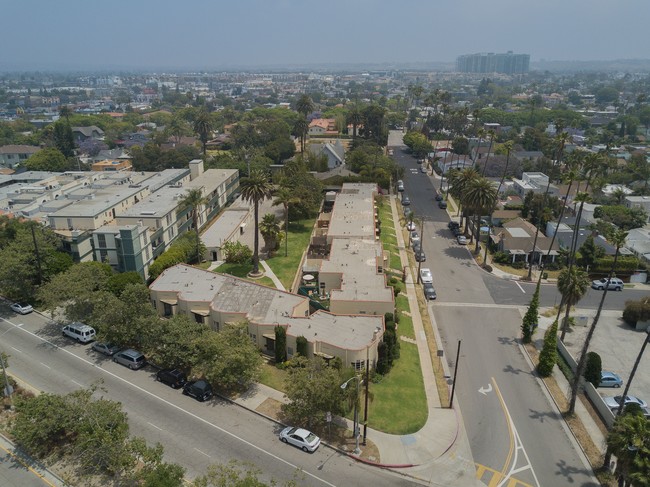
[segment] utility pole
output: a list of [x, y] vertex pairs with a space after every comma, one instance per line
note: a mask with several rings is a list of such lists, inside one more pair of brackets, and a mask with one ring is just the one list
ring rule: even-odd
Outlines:
[[41, 261], [38, 246], [35, 234], [35, 228], [34, 230], [35, 223], [31, 223], [30, 225], [33, 241], [35, 252], [37, 266], [38, 276], [38, 285], [42, 284], [43, 278], [42, 280], [42, 276]]
[[459, 360], [461, 344], [461, 340], [459, 340], [458, 345], [455, 365], [454, 369], [454, 373], [450, 400], [449, 409], [453, 408], [453, 402], [456, 384]]

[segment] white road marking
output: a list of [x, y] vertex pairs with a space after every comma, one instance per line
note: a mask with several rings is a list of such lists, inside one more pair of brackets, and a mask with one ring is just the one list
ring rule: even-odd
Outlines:
[[25, 353], [20, 350], [12, 346], [11, 348], [17, 352], [21, 353]]
[[211, 456], [204, 452], [196, 448], [193, 449], [200, 453], [204, 455], [209, 458], [211, 458]]
[[83, 389], [84, 385], [76, 381], [71, 379], [72, 382], [80, 387], [82, 387]]
[[514, 281], [515, 283], [524, 294], [527, 292], [522, 288], [522, 287], [517, 281]]
[[47, 365], [41, 362], [39, 362], [40, 364], [48, 369], [50, 369], [52, 368]]
[[[109, 371], [90, 361], [78, 356], [70, 351], [62, 348], [42, 337], [28, 330], [20, 329], [24, 332], [62, 352], [66, 353], [79, 360], [91, 366], [100, 370], [104, 373], [140, 391], [193, 418], [254, 449], [286, 465], [295, 470], [299, 470], [310, 477], [330, 487], [336, 487], [335, 485], [280, 457], [271, 453], [256, 445], [218, 426], [199, 416], [194, 414], [171, 402], [166, 400], [139, 386], [130, 382], [126, 379]], [[13, 326], [18, 326], [13, 323], [3, 318], [3, 320]]]
[[488, 384], [487, 388], [484, 388], [483, 386], [477, 391], [480, 393], [484, 395], [488, 395], [486, 394], [492, 391], [492, 384]]
[[162, 431], [162, 428], [159, 427], [150, 422], [148, 422], [146, 423], [153, 427], [161, 431]]

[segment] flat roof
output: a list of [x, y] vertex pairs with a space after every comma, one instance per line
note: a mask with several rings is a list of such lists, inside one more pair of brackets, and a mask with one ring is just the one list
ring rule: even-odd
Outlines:
[[220, 247], [224, 241], [227, 241], [233, 233], [237, 231], [249, 214], [249, 210], [243, 208], [239, 209], [226, 209], [201, 235], [201, 239], [206, 247]]
[[208, 169], [194, 179], [184, 185], [184, 187], [188, 189], [206, 187], [216, 189], [219, 185], [238, 173], [238, 169]]
[[375, 239], [375, 233], [374, 196], [377, 190], [376, 184], [368, 183], [344, 183], [341, 192], [337, 195], [332, 212], [328, 232], [328, 239], [340, 237], [348, 238]]
[[160, 189], [154, 193], [151, 193], [136, 204], [127, 209], [116, 217], [128, 217], [132, 218], [136, 217], [140, 218], [145, 217], [160, 217], [166, 215], [177, 207], [181, 198], [183, 198], [186, 191], [181, 187], [172, 187], [168, 186]]

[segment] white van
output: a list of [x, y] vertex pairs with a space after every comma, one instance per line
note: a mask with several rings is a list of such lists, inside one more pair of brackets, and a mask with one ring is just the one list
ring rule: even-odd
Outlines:
[[78, 322], [74, 322], [64, 326], [62, 330], [63, 336], [67, 336], [72, 338], [76, 340], [81, 343], [89, 343], [95, 339], [96, 333], [94, 329], [88, 325]]

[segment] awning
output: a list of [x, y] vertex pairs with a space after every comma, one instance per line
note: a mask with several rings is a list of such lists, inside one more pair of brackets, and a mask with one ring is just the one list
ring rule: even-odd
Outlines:
[[163, 303], [167, 304], [172, 305], [172, 306], [177, 304], [177, 299], [170, 298], [168, 299], [161, 299], [160, 301]]
[[210, 313], [209, 310], [190, 310], [191, 312], [192, 313], [197, 315], [204, 316], [204, 317], [209, 316]]
[[321, 357], [327, 360], [331, 360], [335, 358], [333, 355], [326, 354], [321, 352], [314, 352], [314, 355]]
[[275, 340], [276, 336], [275, 337], [275, 333], [267, 333], [262, 335], [264, 338], [269, 339]]

